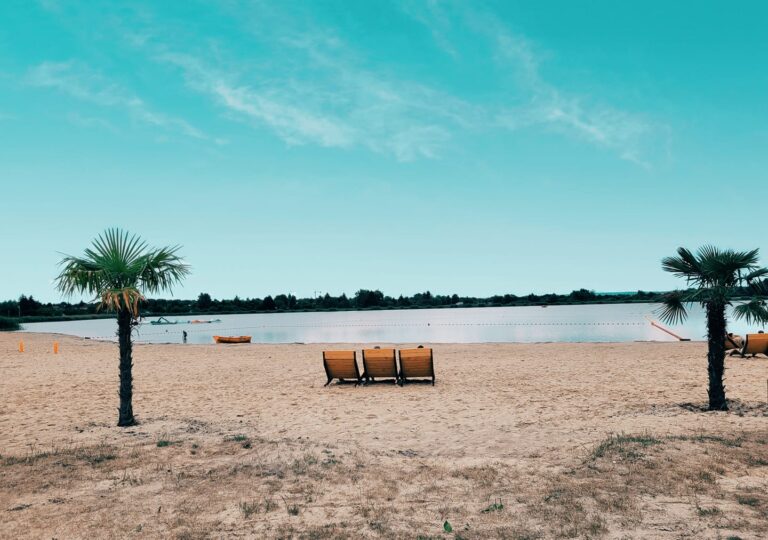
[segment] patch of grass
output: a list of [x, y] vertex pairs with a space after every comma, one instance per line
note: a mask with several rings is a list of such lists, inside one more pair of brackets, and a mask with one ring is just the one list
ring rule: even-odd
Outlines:
[[125, 469], [121, 477], [115, 479], [115, 485], [129, 485], [133, 486], [142, 484], [141, 478], [129, 472]]
[[656, 445], [660, 445], [663, 441], [661, 439], [648, 435], [628, 435], [621, 434], [610, 436], [595, 447], [590, 456], [589, 460], [594, 461], [609, 454], [613, 454], [628, 461], [637, 461], [645, 455], [637, 449], [640, 448], [645, 448]]
[[300, 508], [298, 504], [291, 502], [290, 504], [284, 496], [283, 499], [286, 509], [287, 514], [290, 516], [298, 516], [300, 512]]
[[737, 495], [737, 501], [739, 504], [748, 506], [752, 507], [756, 507], [760, 505], [760, 501], [757, 497]]
[[249, 519], [252, 514], [258, 513], [259, 509], [259, 503], [254, 501], [249, 502], [245, 501], [241, 501], [238, 505], [238, 507], [243, 515], [245, 519]]
[[302, 475], [307, 474], [308, 470], [311, 466], [316, 465], [318, 462], [317, 458], [313, 455], [308, 453], [301, 457], [294, 460], [291, 464], [291, 469], [294, 474], [298, 475]]
[[270, 497], [266, 497], [264, 500], [263, 504], [265, 513], [269, 513], [277, 508], [277, 503]]
[[85, 448], [78, 449], [75, 454], [75, 457], [88, 463], [93, 466], [96, 466], [105, 462], [115, 460], [117, 456], [112, 452], [110, 448], [104, 445], [100, 445], [95, 447]]
[[707, 508], [703, 507], [697, 507], [697, 511], [698, 515], [702, 517], [706, 517], [718, 515], [721, 513], [720, 509], [717, 507], [711, 507]]
[[167, 447], [173, 445], [175, 441], [171, 441], [166, 439], [160, 439], [156, 442], [156, 446], [159, 448]]
[[482, 511], [481, 513], [487, 513], [496, 512], [500, 511], [504, 509], [504, 506], [500, 498], [491, 504], [483, 510]]
[[728, 447], [741, 447], [743, 442], [742, 438], [731, 438], [715, 435], [698, 434], [700, 435], [688, 436], [674, 436], [669, 438], [672, 440], [679, 440], [705, 443], [709, 442], [721, 444]]
[[758, 456], [759, 457], [749, 455], [746, 461], [747, 465], [755, 467], [758, 466], [768, 466], [768, 459], [763, 458]]
[[93, 456], [87, 457], [86, 460], [92, 465], [97, 465], [106, 461], [114, 460], [117, 457], [113, 454], [99, 454]]
[[251, 439], [247, 436], [243, 434], [236, 434], [236, 435], [226, 438], [225, 441], [232, 442], [236, 442], [240, 443], [243, 448], [248, 449], [252, 448], [252, 443]]
[[702, 482], [710, 484], [715, 484], [716, 480], [715, 476], [711, 473], [707, 471], [699, 471], [698, 476], [698, 477]]

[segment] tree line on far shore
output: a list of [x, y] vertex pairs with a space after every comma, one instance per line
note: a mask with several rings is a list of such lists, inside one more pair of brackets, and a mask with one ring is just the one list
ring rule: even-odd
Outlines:
[[[639, 291], [632, 293], [597, 293], [583, 288], [567, 294], [532, 294], [521, 296], [513, 294], [496, 295], [484, 298], [453, 295], [433, 294], [429, 291], [407, 296], [391, 297], [378, 290], [359, 289], [351, 298], [344, 294], [337, 296], [326, 294], [308, 298], [298, 298], [291, 294], [270, 295], [263, 298], [248, 298], [216, 299], [207, 293], [201, 293], [196, 300], [168, 299], [146, 299], [141, 302], [141, 309], [144, 316], [183, 314], [248, 313], [299, 311], [327, 311], [426, 308], [519, 306], [600, 303], [657, 302], [661, 300], [662, 293]], [[19, 299], [0, 302], [0, 317], [6, 317], [28, 322], [58, 318], [88, 318], [101, 315], [97, 304], [84, 302], [74, 303], [41, 303], [31, 296], [21, 295]]]

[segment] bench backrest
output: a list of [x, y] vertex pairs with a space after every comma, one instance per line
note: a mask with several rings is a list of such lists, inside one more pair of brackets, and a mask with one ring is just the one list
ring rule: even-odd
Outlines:
[[406, 378], [411, 377], [434, 377], [433, 359], [432, 348], [417, 348], [415, 349], [403, 349], [399, 351], [401, 372], [401, 376]]
[[323, 351], [323, 357], [324, 365], [328, 378], [359, 379], [359, 370], [356, 361], [356, 351]]
[[725, 349], [728, 350], [741, 349], [744, 343], [742, 337], [734, 334], [733, 336], [726, 335], [725, 342]]
[[747, 334], [745, 344], [743, 351], [743, 354], [768, 354], [768, 334], [761, 334]]
[[396, 356], [395, 349], [363, 349], [363, 355], [364, 371], [366, 376], [371, 377], [389, 378], [390, 377], [397, 378], [397, 373]]

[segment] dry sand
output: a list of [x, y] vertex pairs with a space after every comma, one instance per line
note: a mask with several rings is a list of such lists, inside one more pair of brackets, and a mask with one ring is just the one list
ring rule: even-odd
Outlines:
[[[116, 428], [117, 386], [117, 349], [115, 344], [52, 335], [3, 333], [0, 342], [0, 537], [126, 537], [491, 538], [605, 537], [610, 538], [760, 538], [768, 534], [768, 432], [766, 398], [768, 359], [728, 359], [727, 389], [736, 406], [729, 414], [693, 411], [706, 400], [706, 352], [704, 343], [542, 344], [434, 345], [437, 385], [324, 386], [321, 350], [363, 347], [359, 345], [136, 345], [134, 351], [134, 409], [141, 425], [127, 429]], [[51, 354], [53, 339], [60, 341], [60, 354]], [[482, 511], [498, 499], [504, 507]], [[25, 341], [26, 353], [17, 352], [19, 338]], [[447, 519], [454, 532], [443, 531]]]

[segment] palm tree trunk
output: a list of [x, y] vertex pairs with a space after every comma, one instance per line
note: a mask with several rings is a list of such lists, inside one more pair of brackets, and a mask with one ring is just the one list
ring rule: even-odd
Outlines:
[[728, 407], [723, 381], [725, 356], [725, 338], [726, 332], [725, 305], [720, 303], [710, 303], [706, 305], [707, 317], [708, 343], [709, 410], [727, 411]]
[[120, 355], [119, 371], [120, 383], [119, 395], [120, 399], [118, 426], [123, 427], [132, 426], [136, 424], [132, 408], [132, 343], [131, 339], [132, 321], [132, 317], [130, 311], [126, 309], [121, 309], [118, 313], [118, 332]]

